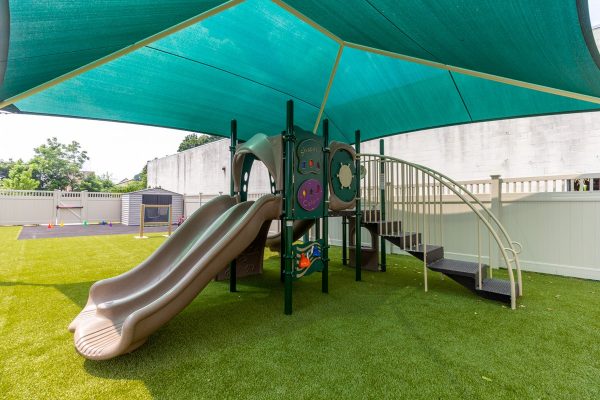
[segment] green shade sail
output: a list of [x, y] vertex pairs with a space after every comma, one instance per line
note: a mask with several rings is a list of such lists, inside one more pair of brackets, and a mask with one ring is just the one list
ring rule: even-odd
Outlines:
[[418, 1], [368, 0], [334, 1], [307, 0], [185, 1], [132, 0], [68, 1], [0, 0], [0, 100], [3, 106], [14, 105], [22, 112], [130, 122], [229, 136], [229, 120], [237, 118], [240, 140], [259, 132], [279, 134], [285, 125], [285, 101], [295, 100], [297, 124], [311, 131], [322, 118], [330, 118], [330, 137], [335, 140], [353, 142], [355, 129], [360, 129], [365, 140], [420, 129], [496, 119], [600, 109], [600, 57], [593, 41], [585, 0], [446, 0]]

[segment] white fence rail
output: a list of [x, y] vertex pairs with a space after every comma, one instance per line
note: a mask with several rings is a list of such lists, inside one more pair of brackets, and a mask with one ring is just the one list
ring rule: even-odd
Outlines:
[[79, 224], [85, 221], [91, 222], [108, 221], [120, 221], [121, 209], [121, 194], [113, 193], [79, 192], [23, 190], [0, 190], [0, 225], [8, 225], [65, 224]]
[[[520, 255], [521, 266], [525, 270], [600, 280], [600, 186], [600, 174], [501, 179], [497, 177], [487, 180], [460, 182], [476, 195], [481, 202], [492, 210], [514, 239], [523, 244], [523, 251]], [[120, 194], [82, 192], [80, 197], [60, 197], [60, 192], [0, 190], [0, 225], [12, 225], [57, 223], [57, 205], [62, 204], [82, 205], [81, 214], [77, 213], [77, 209], [60, 209], [67, 224], [67, 215], [71, 215], [75, 221], [82, 218], [91, 222], [105, 220], [120, 221]], [[460, 204], [456, 197], [447, 193], [442, 196], [444, 207], [444, 225], [445, 250], [450, 257], [474, 261], [478, 250], [472, 245], [474, 234], [467, 207]], [[189, 215], [218, 194], [185, 195], [185, 216]], [[332, 218], [330, 225], [330, 239], [332, 244], [341, 246], [341, 220]], [[363, 230], [363, 243], [368, 244], [369, 238], [367, 230]], [[253, 194], [249, 199], [255, 199], [262, 194]], [[392, 252], [400, 251], [392, 247]]]
[[[600, 174], [500, 179], [496, 176], [487, 180], [459, 182], [473, 192], [481, 202], [496, 215], [514, 240], [524, 245], [520, 256], [521, 268], [525, 270], [590, 279], [600, 280], [600, 194]], [[443, 231], [445, 252], [450, 258], [477, 261], [476, 232], [473, 228], [472, 214], [456, 196], [447, 193], [442, 196], [444, 211]], [[330, 242], [334, 245], [341, 245], [341, 218], [330, 218]], [[186, 196], [186, 214], [198, 208], [199, 196]], [[363, 242], [367, 247], [370, 243], [369, 232], [363, 228]], [[590, 186], [585, 191], [577, 180], [586, 180]], [[203, 194], [202, 204], [217, 195]], [[389, 246], [393, 252], [400, 253], [399, 249]]]

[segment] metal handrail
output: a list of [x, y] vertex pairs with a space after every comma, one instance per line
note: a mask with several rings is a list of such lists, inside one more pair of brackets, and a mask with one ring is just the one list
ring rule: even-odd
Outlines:
[[[385, 162], [390, 161], [409, 166], [430, 176], [452, 192], [462, 200], [477, 216], [481, 222], [483, 222], [490, 234], [496, 242], [508, 269], [511, 292], [511, 307], [516, 309], [516, 290], [513, 269], [511, 264], [514, 262], [517, 272], [517, 276], [519, 295], [522, 295], [522, 281], [520, 263], [518, 259], [518, 255], [523, 247], [519, 243], [512, 241], [508, 233], [499, 221], [472, 193], [452, 179], [441, 173], [424, 166], [393, 157], [377, 154], [361, 153], [356, 156], [360, 158], [369, 157], [380, 159]], [[507, 249], [498, 234], [490, 222], [490, 220], [494, 222], [501, 232], [509, 246]], [[488, 218], [484, 217], [481, 212], [474, 207], [473, 202], [477, 203], [485, 212]], [[506, 252], [509, 251], [514, 254], [514, 258], [510, 261]], [[513, 248], [515, 244], [520, 246], [519, 253]], [[465, 197], [463, 193], [470, 197], [472, 201]], [[442, 204], [440, 193], [440, 205]]]

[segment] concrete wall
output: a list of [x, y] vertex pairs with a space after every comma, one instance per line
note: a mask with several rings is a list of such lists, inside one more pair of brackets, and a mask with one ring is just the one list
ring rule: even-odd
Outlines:
[[[229, 139], [224, 139], [213, 142], [166, 157], [152, 160], [148, 162], [148, 186], [157, 187], [186, 195], [202, 193], [208, 194], [229, 193], [230, 165]], [[262, 163], [255, 163], [251, 172], [249, 193], [270, 193], [268, 172]]]
[[[440, 171], [457, 180], [487, 179], [491, 174], [500, 174], [503, 178], [516, 177], [591, 173], [600, 172], [600, 112], [592, 112], [497, 121], [440, 128], [394, 136], [385, 139], [386, 154], [421, 164]], [[224, 139], [166, 157], [148, 162], [148, 185], [186, 194], [208, 194], [227, 193], [229, 189], [229, 140]], [[268, 174], [262, 163], [252, 169], [251, 191], [255, 193], [269, 193]], [[376, 140], [364, 143], [361, 150], [365, 152], [379, 153], [379, 144]]]
[[[409, 161], [421, 164], [440, 171], [457, 180], [485, 179], [493, 174], [500, 174], [503, 178], [513, 177], [536, 176], [600, 172], [600, 112], [592, 112], [496, 121], [433, 129], [385, 138], [385, 153]], [[372, 141], [364, 144], [361, 149], [364, 152], [379, 153], [379, 141]]]

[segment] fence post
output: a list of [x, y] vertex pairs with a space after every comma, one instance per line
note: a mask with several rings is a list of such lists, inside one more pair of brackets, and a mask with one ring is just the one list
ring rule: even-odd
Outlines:
[[83, 223], [83, 222], [88, 220], [88, 200], [89, 194], [87, 190], [81, 192], [81, 205], [82, 207], [80, 216], [81, 220], [80, 222]]
[[[60, 202], [61, 195], [62, 191], [57, 189], [56, 188], [53, 192], [53, 200], [52, 213], [54, 217], [54, 225], [58, 225], [58, 217], [59, 209], [58, 209]], [[51, 224], [52, 222], [52, 216], [50, 222]]]
[[[492, 215], [493, 213], [501, 224], [502, 222], [502, 180], [499, 175], [491, 175], [490, 188], [490, 204]], [[490, 254], [492, 265], [491, 266], [498, 268], [500, 265], [500, 252], [493, 246], [491, 247], [495, 249], [493, 256]]]

